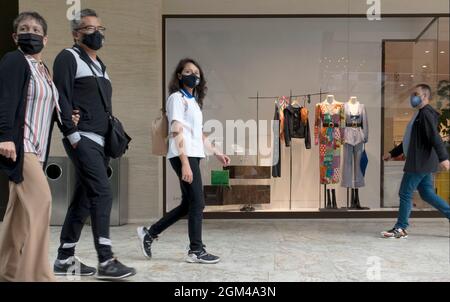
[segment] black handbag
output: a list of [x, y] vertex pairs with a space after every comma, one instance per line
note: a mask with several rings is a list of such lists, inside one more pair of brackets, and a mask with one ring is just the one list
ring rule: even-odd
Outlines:
[[105, 154], [109, 157], [114, 159], [122, 157], [126, 152], [132, 139], [125, 131], [123, 126], [119, 119], [115, 117], [111, 114], [111, 109], [108, 107], [106, 99], [97, 75], [94, 70], [91, 62], [81, 56], [80, 57], [84, 60], [91, 70], [96, 80], [97, 84], [102, 100], [104, 106], [107, 113], [109, 117], [109, 127], [108, 132], [105, 138]]

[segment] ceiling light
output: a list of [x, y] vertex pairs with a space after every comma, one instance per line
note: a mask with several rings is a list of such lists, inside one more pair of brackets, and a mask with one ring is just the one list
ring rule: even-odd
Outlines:
[[426, 55], [427, 54], [431, 52], [428, 50], [425, 51]]
[[401, 85], [400, 83], [400, 87], [404, 87], [406, 85], [402, 83]]
[[414, 78], [414, 75], [412, 74], [409, 76], [412, 78]]
[[445, 51], [440, 51], [440, 54], [445, 54]]
[[422, 65], [422, 68], [426, 69], [428, 66], [426, 65]]

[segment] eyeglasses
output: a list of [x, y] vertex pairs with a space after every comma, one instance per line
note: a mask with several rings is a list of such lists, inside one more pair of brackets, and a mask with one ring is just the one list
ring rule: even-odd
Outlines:
[[78, 27], [77, 31], [85, 31], [87, 33], [95, 33], [93, 32], [98, 31], [104, 34], [106, 30], [106, 28], [102, 26], [97, 27], [93, 26], [87, 26], [79, 28]]

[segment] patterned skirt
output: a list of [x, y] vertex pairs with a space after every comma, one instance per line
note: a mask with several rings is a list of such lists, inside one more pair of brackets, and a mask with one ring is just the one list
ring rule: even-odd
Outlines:
[[336, 128], [328, 127], [322, 127], [320, 134], [320, 174], [321, 184], [336, 184], [340, 182], [340, 167], [341, 145], [341, 129], [337, 127]]

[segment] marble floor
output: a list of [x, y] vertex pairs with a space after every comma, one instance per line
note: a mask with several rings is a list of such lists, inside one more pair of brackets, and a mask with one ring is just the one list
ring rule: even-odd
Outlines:
[[[262, 281], [352, 281], [450, 281], [449, 223], [444, 219], [422, 219], [412, 220], [409, 239], [379, 239], [379, 231], [392, 227], [393, 221], [388, 219], [374, 220], [205, 220], [204, 225], [204, 241], [209, 252], [222, 256], [222, 262], [216, 265], [187, 264], [183, 260], [188, 246], [186, 221], [181, 221], [168, 230], [154, 243], [152, 260], [145, 260], [142, 256], [135, 233], [136, 225], [130, 225], [112, 228], [112, 237], [115, 253], [123, 263], [136, 267], [138, 274], [131, 281], [205, 282]], [[76, 253], [88, 264], [96, 266], [96, 256], [94, 252], [90, 227], [86, 225]], [[60, 228], [51, 227], [51, 261], [55, 258]], [[81, 279], [87, 282], [96, 281], [93, 277]], [[71, 281], [61, 277], [59, 281]]]

